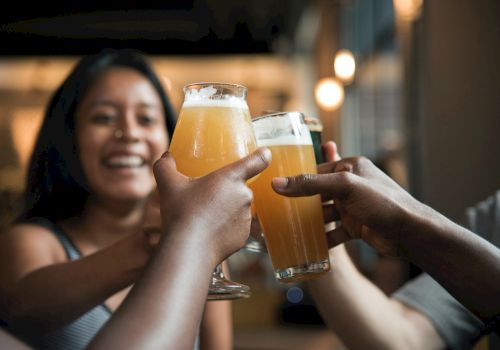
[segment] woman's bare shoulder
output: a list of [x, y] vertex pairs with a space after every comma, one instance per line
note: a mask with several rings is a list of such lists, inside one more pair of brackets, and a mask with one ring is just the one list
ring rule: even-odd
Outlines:
[[55, 235], [47, 228], [40, 225], [29, 223], [21, 223], [14, 225], [4, 233], [0, 234], [0, 261], [1, 271], [9, 270], [15, 274], [23, 274], [40, 267], [51, 264], [66, 261], [66, 255], [63, 247]]

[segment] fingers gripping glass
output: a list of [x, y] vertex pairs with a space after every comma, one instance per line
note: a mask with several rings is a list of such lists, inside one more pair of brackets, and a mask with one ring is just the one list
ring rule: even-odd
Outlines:
[[[178, 170], [185, 175], [194, 177], [203, 176], [228, 164], [246, 156], [256, 149], [256, 143], [246, 99], [247, 89], [240, 85], [220, 83], [196, 83], [184, 86], [184, 101], [170, 146], [170, 150], [175, 158]], [[208, 296], [208, 300], [236, 299], [250, 296], [250, 287], [226, 279], [219, 264], [213, 274]]]

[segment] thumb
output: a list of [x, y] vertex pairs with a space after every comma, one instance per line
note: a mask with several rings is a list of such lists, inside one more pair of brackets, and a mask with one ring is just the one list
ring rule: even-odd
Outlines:
[[332, 141], [327, 141], [322, 147], [323, 155], [324, 153], [325, 162], [339, 161], [341, 158], [339, 154], [338, 153], [338, 149], [336, 143]]
[[170, 152], [167, 152], [162, 155], [162, 157], [155, 162], [153, 166], [153, 172], [160, 192], [168, 192], [172, 185], [180, 182], [186, 179], [187, 177], [178, 172], [176, 166], [175, 160], [173, 156]]
[[245, 181], [257, 175], [261, 172], [268, 167], [271, 161], [272, 157], [271, 151], [267, 148], [259, 148], [251, 154], [222, 168], [221, 171], [229, 173], [235, 177]]

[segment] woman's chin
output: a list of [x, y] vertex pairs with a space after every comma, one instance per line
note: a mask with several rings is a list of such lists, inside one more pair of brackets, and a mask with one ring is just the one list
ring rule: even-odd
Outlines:
[[141, 202], [147, 199], [151, 193], [152, 189], [133, 189], [127, 188], [129, 189], [114, 190], [109, 192], [106, 196], [108, 199], [125, 203]]

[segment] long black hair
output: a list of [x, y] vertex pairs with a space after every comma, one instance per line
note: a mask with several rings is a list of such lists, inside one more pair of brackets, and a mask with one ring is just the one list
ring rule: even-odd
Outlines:
[[43, 217], [55, 222], [81, 213], [89, 194], [86, 180], [77, 150], [74, 115], [78, 105], [82, 101], [89, 89], [104, 72], [114, 67], [126, 67], [136, 70], [149, 80], [159, 95], [164, 109], [166, 125], [169, 135], [173, 134], [175, 119], [173, 109], [166, 93], [149, 63], [141, 53], [131, 50], [106, 50], [96, 55], [88, 56], [81, 60], [62, 84], [55, 92], [47, 108], [35, 145], [29, 164], [22, 211], [18, 219], [22, 221], [35, 217]]

